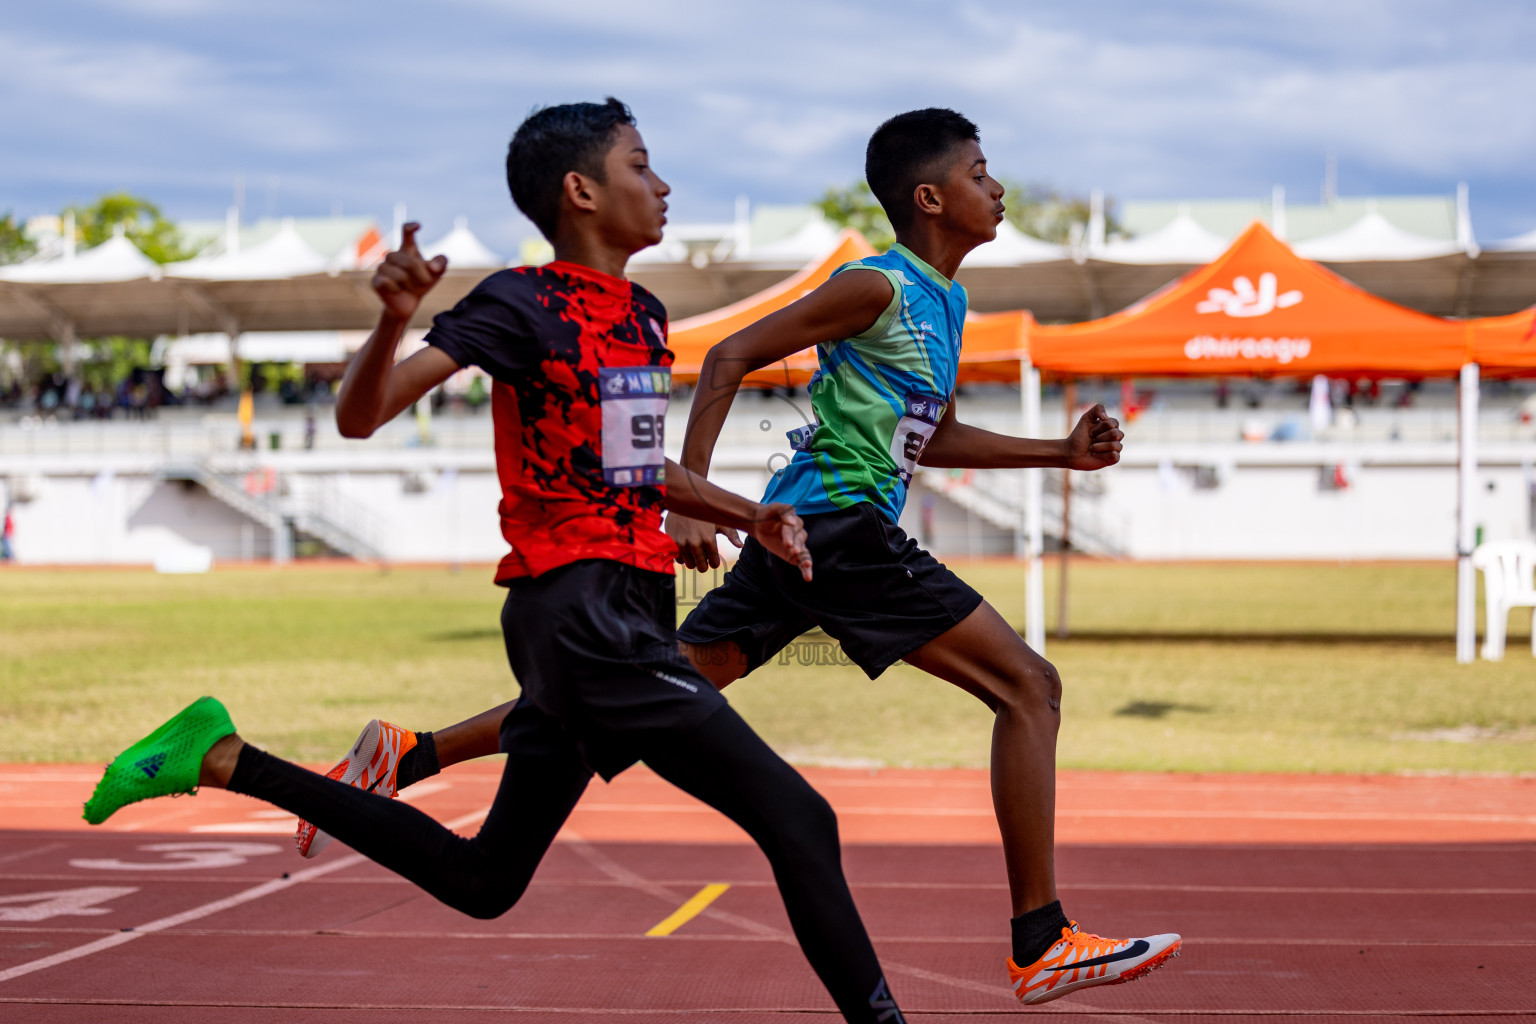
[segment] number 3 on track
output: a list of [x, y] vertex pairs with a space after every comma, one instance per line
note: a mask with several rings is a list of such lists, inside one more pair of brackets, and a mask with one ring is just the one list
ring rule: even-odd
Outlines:
[[0, 921], [17, 922], [38, 922], [61, 916], [97, 916], [111, 913], [110, 909], [97, 905], [138, 891], [137, 887], [96, 886], [71, 889], [0, 896]]
[[74, 859], [69, 862], [71, 867], [86, 870], [161, 871], [192, 870], [233, 867], [246, 863], [250, 858], [279, 852], [279, 847], [268, 844], [229, 842], [173, 842], [139, 846], [140, 851], [164, 855], [160, 860], [140, 862], [115, 859]]

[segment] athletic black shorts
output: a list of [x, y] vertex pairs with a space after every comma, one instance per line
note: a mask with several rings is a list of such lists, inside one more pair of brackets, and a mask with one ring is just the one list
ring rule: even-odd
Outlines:
[[523, 693], [502, 727], [502, 746], [533, 750], [574, 741], [592, 769], [608, 780], [669, 739], [695, 729], [727, 702], [678, 651], [675, 630], [675, 577], [604, 559], [577, 561], [536, 577], [509, 580], [502, 618], [507, 654]]
[[817, 627], [840, 642], [844, 654], [872, 679], [906, 655], [955, 626], [979, 606], [983, 598], [867, 502], [848, 509], [803, 516], [813, 561], [813, 581], [807, 584], [798, 571], [749, 538], [738, 560], [716, 589], [711, 590], [677, 630], [678, 639], [694, 645], [733, 640], [747, 658], [748, 672], [765, 663], [804, 632]]

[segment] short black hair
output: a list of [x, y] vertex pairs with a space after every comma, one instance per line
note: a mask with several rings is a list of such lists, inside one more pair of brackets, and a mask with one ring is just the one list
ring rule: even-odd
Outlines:
[[979, 141], [979, 130], [974, 123], [956, 111], [945, 108], [926, 108], [896, 115], [880, 125], [870, 138], [866, 151], [865, 179], [896, 230], [901, 231], [910, 225], [914, 216], [913, 191], [937, 170], [937, 164], [958, 145], [968, 141]]
[[604, 158], [620, 125], [636, 125], [628, 106], [610, 95], [604, 103], [581, 102], [538, 108], [521, 123], [510, 142], [506, 162], [507, 182], [515, 205], [552, 242], [556, 233], [564, 176], [572, 170], [605, 183]]

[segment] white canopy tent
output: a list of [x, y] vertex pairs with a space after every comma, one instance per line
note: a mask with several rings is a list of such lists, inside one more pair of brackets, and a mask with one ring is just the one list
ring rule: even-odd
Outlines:
[[447, 257], [450, 266], [462, 269], [494, 269], [504, 267], [504, 261], [481, 241], [468, 227], [468, 219], [463, 216], [455, 217], [453, 229], [441, 238], [420, 248], [429, 259], [439, 255]]
[[1025, 234], [1012, 224], [1004, 220], [998, 227], [996, 239], [980, 246], [967, 255], [964, 262], [966, 267], [991, 267], [1014, 266], [1070, 260], [1070, 254], [1066, 247], [1046, 242]]
[[272, 280], [333, 271], [326, 258], [312, 247], [299, 234], [291, 217], [284, 220], [278, 232], [268, 240], [247, 248], [229, 247], [218, 255], [169, 264], [164, 269], [167, 276], [198, 280]]
[[754, 245], [750, 250], [747, 258], [755, 262], [781, 262], [801, 266], [821, 257], [838, 243], [841, 232], [823, 217], [815, 217], [807, 222], [788, 237], [762, 245]]
[[158, 280], [162, 274], [161, 268], [134, 245], [119, 226], [110, 239], [98, 246], [77, 254], [72, 246], [66, 247], [58, 258], [30, 261], [0, 268], [0, 279], [19, 283], [92, 284], [141, 280]]
[[1495, 252], [1526, 253], [1536, 253], [1536, 228], [1518, 236], [1498, 242], [1492, 243], [1485, 247], [1488, 251]]
[[1294, 251], [1301, 257], [1320, 262], [1344, 262], [1390, 260], [1421, 260], [1453, 255], [1464, 251], [1463, 244], [1457, 241], [1434, 239], [1413, 234], [1395, 226], [1374, 209], [1351, 225], [1336, 233], [1310, 239], [1294, 245]]
[[1205, 264], [1215, 259], [1227, 249], [1229, 242], [1201, 225], [1185, 210], [1164, 227], [1145, 235], [1126, 240], [1111, 241], [1099, 247], [1095, 245], [1088, 250], [1093, 258], [1110, 263], [1150, 265]]

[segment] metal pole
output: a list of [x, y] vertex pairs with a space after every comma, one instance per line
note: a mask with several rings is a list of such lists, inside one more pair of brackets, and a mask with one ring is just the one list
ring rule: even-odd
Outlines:
[[[1059, 558], [1058, 619], [1056, 634], [1059, 639], [1066, 639], [1069, 635], [1069, 595], [1068, 580], [1071, 545], [1071, 519], [1072, 473], [1071, 469], [1063, 469], [1061, 532], [1061, 546]], [[1063, 388], [1064, 415], [1067, 435], [1074, 428], [1073, 415], [1076, 403], [1076, 380], [1067, 380]]]
[[[1043, 568], [1043, 470], [1037, 467], [1024, 470], [1024, 501], [1026, 572], [1026, 609], [1025, 640], [1037, 653], [1044, 654], [1045, 646]], [[1026, 357], [1021, 362], [1021, 385], [1025, 437], [1038, 437], [1040, 433], [1040, 374]]]
[[1480, 392], [1479, 365], [1469, 362], [1461, 368], [1458, 395], [1458, 470], [1456, 654], [1458, 663], [1471, 663], [1476, 658], [1476, 580], [1471, 558], [1475, 543], [1476, 493], [1478, 411]]

